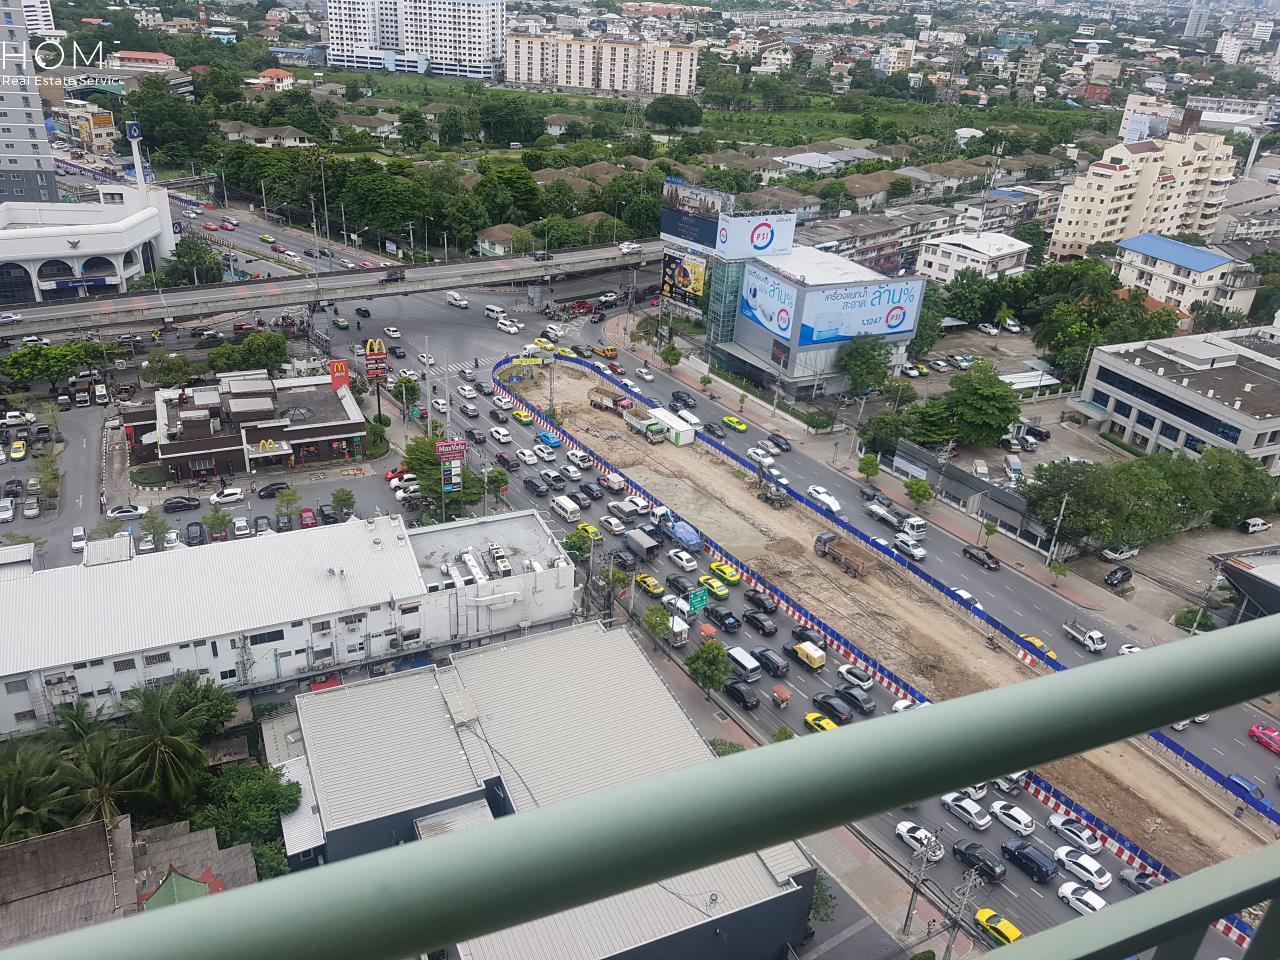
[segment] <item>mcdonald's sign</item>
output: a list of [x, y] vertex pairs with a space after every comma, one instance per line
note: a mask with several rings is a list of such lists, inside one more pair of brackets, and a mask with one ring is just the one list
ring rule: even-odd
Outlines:
[[267, 453], [274, 452], [277, 448], [277, 444], [275, 440], [271, 439], [264, 439], [259, 442], [258, 448], [259, 453]]
[[348, 361], [344, 359], [337, 359], [330, 362], [329, 367], [332, 391], [336, 393], [341, 387], [349, 386], [350, 382], [350, 366]]
[[374, 358], [379, 359], [385, 359], [387, 354], [386, 345], [384, 340], [380, 338], [369, 338], [365, 344], [365, 353], [366, 359]]

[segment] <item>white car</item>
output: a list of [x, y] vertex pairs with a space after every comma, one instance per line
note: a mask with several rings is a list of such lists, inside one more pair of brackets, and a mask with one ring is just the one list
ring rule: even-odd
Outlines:
[[393, 339], [400, 339], [402, 335], [399, 329], [393, 326], [388, 326], [383, 328], [383, 332], [386, 337]]
[[512, 437], [509, 431], [505, 428], [498, 426], [494, 426], [489, 432], [491, 437], [499, 444], [507, 444], [512, 442]]
[[84, 527], [78, 526], [73, 528], [71, 536], [70, 546], [73, 552], [80, 553], [84, 551], [87, 540], [87, 535]]
[[928, 362], [927, 366], [937, 372], [946, 372], [950, 369], [950, 365], [946, 360], [940, 359], [935, 359]]
[[23, 314], [15, 312], [9, 312], [5, 313], [0, 313], [0, 323], [7, 324], [17, 323], [23, 319]]
[[552, 462], [556, 460], [556, 453], [554, 449], [544, 444], [536, 444], [532, 449], [539, 459], [545, 462]]
[[1087, 852], [1093, 854], [1099, 853], [1102, 849], [1102, 842], [1095, 832], [1080, 820], [1068, 814], [1056, 813], [1049, 816], [1047, 823], [1050, 830], [1075, 846], [1083, 849]]
[[925, 851], [925, 857], [928, 862], [935, 863], [943, 859], [945, 854], [942, 844], [926, 829], [910, 821], [903, 820], [895, 826], [895, 835], [900, 839], [914, 852]]
[[893, 548], [896, 550], [909, 556], [916, 561], [923, 561], [927, 555], [927, 551], [916, 541], [904, 533], [898, 533], [893, 540]]
[[634, 374], [641, 380], [645, 382], [653, 382], [655, 378], [652, 372], [647, 367], [640, 367], [635, 369]]
[[1069, 845], [1065, 845], [1054, 850], [1054, 858], [1062, 867], [1097, 891], [1104, 890], [1112, 884], [1112, 875], [1090, 855]]
[[618, 244], [620, 253], [625, 254], [634, 254], [642, 252], [642, 247], [636, 243], [627, 241]]
[[868, 673], [850, 664], [843, 664], [838, 667], [837, 673], [842, 680], [864, 690], [870, 690], [874, 685], [874, 678]]
[[985, 612], [982, 604], [969, 591], [958, 588], [952, 588], [952, 592], [962, 601], [970, 606], [974, 610]]
[[107, 510], [105, 515], [108, 520], [128, 520], [140, 518], [148, 512], [149, 508], [143, 505], [128, 504], [113, 507]]
[[824, 505], [833, 513], [840, 513], [841, 507], [839, 502], [825, 487], [817, 485], [812, 485], [807, 488], [807, 495], [812, 499]]
[[162, 549], [167, 550], [175, 549], [181, 546], [186, 546], [181, 541], [180, 536], [177, 530], [171, 529], [165, 533]]
[[1115, 562], [1119, 562], [1133, 557], [1139, 554], [1139, 548], [1124, 545], [1102, 550], [1100, 554], [1103, 558]]
[[629, 379], [626, 378], [622, 378], [617, 381], [627, 389], [634, 392], [638, 392], [638, 385]]
[[1188, 728], [1192, 722], [1199, 723], [1207, 722], [1209, 715], [1200, 715], [1195, 717], [1182, 720], [1171, 724], [1172, 729], [1180, 732]]
[[356, 268], [355, 262], [345, 258], [340, 258], [339, 262], [344, 268], [348, 269], [352, 269]]
[[508, 411], [514, 409], [514, 402], [507, 397], [502, 395], [494, 395], [492, 402], [495, 407], [501, 410]]
[[1035, 821], [1028, 813], [1016, 805], [1004, 800], [996, 800], [990, 804], [988, 809], [993, 817], [1018, 835], [1024, 837], [1031, 835], [1035, 828]]
[[516, 450], [515, 456], [523, 463], [527, 465], [535, 465], [539, 462], [537, 456], [530, 450], [526, 448], [521, 448]]
[[984, 782], [962, 788], [961, 792], [971, 799], [975, 800], [979, 800], [986, 796], [987, 792], [987, 784]]
[[410, 379], [415, 380], [419, 379], [420, 374], [415, 370], [408, 368], [401, 368], [397, 374], [397, 379]]
[[290, 250], [285, 250], [282, 255], [284, 258], [297, 262], [301, 262], [302, 258], [298, 253]]
[[1130, 643], [1125, 643], [1120, 645], [1117, 651], [1118, 655], [1127, 655], [1141, 652], [1144, 648], [1138, 645]]
[[918, 702], [908, 699], [902, 699], [895, 702], [891, 708], [891, 712], [896, 713], [902, 713], [927, 707], [931, 705], [928, 701], [922, 701]]
[[638, 515], [647, 515], [650, 511], [650, 504], [644, 499], [636, 495], [630, 495], [623, 498], [623, 502], [631, 504], [635, 509]]
[[977, 831], [985, 831], [992, 825], [991, 816], [975, 801], [959, 792], [951, 792], [940, 797], [943, 808]]
[[768, 467], [764, 469], [773, 485], [786, 487], [789, 486], [789, 480], [781, 471], [774, 467]]
[[667, 554], [672, 563], [687, 573], [697, 571], [697, 560], [687, 552], [681, 549], [671, 549]]
[[496, 321], [496, 328], [500, 331], [514, 335], [520, 333], [520, 327], [509, 319], [503, 318]]
[[989, 336], [998, 336], [999, 330], [996, 326], [990, 323], [981, 323], [976, 327], [980, 332]]
[[1002, 325], [1003, 329], [1012, 333], [1021, 333], [1023, 328], [1014, 320], [1011, 318], [1005, 320]]
[[193, 210], [183, 210], [182, 213], [183, 217], [190, 220], [197, 220], [200, 218], [200, 214]]
[[31, 345], [50, 346], [52, 342], [47, 338], [35, 336], [28, 336], [22, 338], [20, 342], [24, 345]]
[[406, 473], [402, 475], [394, 478], [389, 483], [390, 489], [395, 490], [404, 486], [417, 483], [417, 478], [415, 474], [411, 473]]
[[582, 478], [582, 472], [576, 467], [570, 464], [565, 464], [559, 468], [561, 473], [566, 479], [579, 482]]
[[431, 404], [432, 408], [442, 415], [448, 413], [448, 403], [442, 398], [437, 398], [432, 399]]
[[[235, 539], [248, 538], [253, 536], [253, 531], [247, 518], [241, 517], [234, 518], [231, 530], [231, 537]], [[139, 549], [142, 549], [143, 545], [141, 543]]]
[[228, 487], [209, 496], [208, 500], [210, 504], [215, 506], [234, 503], [243, 502], [245, 498], [243, 489], [238, 487]]
[[415, 497], [420, 495], [420, 487], [417, 483], [407, 485], [396, 490], [394, 496], [399, 503], [411, 497]]
[[1058, 897], [1062, 902], [1083, 915], [1087, 915], [1098, 912], [1106, 906], [1107, 902], [1096, 893], [1084, 886], [1073, 882], [1067, 882], [1058, 887]]
[[426, 353], [419, 353], [417, 356], [418, 361], [425, 366], [433, 366], [435, 362], [433, 355]]
[[459, 396], [465, 399], [470, 400], [476, 399], [477, 394], [474, 388], [467, 384], [462, 384], [457, 387], [456, 390]]
[[600, 519], [596, 521], [597, 525], [603, 528], [614, 535], [620, 535], [626, 531], [626, 526], [620, 519], [611, 515], [603, 515]]
[[580, 450], [575, 449], [569, 451], [566, 456], [569, 461], [577, 467], [583, 470], [589, 470], [594, 468], [594, 464], [589, 455]]
[[949, 355], [946, 359], [950, 364], [960, 370], [967, 370], [972, 366], [973, 360], [967, 355]]
[[751, 447], [746, 452], [747, 458], [761, 466], [766, 468], [772, 466], [774, 462], [773, 458], [763, 449], [756, 447]]

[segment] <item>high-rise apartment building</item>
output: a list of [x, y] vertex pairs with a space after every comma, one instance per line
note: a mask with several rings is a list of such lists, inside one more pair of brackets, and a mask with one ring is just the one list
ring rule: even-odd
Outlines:
[[509, 34], [506, 39], [506, 81], [511, 84], [543, 88], [591, 89], [609, 92], [634, 92], [657, 95], [690, 95], [696, 87], [698, 59], [697, 48], [660, 41], [641, 41], [600, 37], [584, 38], [553, 34]]
[[1228, 187], [1234, 178], [1235, 162], [1231, 148], [1219, 134], [1171, 134], [1167, 140], [1147, 140], [1114, 146], [1064, 191], [1048, 250], [1051, 257], [1083, 257], [1090, 244], [1102, 241], [1116, 242], [1146, 232], [1168, 235], [1188, 233], [1211, 237]]
[[1210, 17], [1208, 6], [1200, 4], [1193, 4], [1189, 12], [1183, 34], [1183, 38], [1199, 38], [1207, 35]]
[[28, 32], [40, 36], [49, 36], [55, 32], [55, 25], [50, 0], [24, 0], [21, 4]]
[[419, 73], [430, 71], [439, 75], [485, 79], [501, 78], [506, 17], [504, 0], [330, 0], [327, 7], [329, 36], [328, 64], [353, 69]]
[[36, 82], [22, 0], [0, 0], [0, 14], [4, 52], [0, 59], [0, 204], [12, 200], [35, 202], [58, 200], [53, 161]]
[[1244, 50], [1244, 41], [1238, 36], [1228, 32], [1220, 36], [1215, 47], [1215, 51], [1220, 57], [1223, 63], [1227, 65], [1237, 65]]

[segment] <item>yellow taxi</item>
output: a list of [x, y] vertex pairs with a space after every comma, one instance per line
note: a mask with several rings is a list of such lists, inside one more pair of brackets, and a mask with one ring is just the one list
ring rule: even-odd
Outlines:
[[728, 564], [722, 561], [714, 561], [709, 565], [710, 569], [718, 578], [722, 583], [730, 585], [735, 585], [741, 582], [741, 576], [738, 571]]
[[603, 536], [596, 526], [585, 522], [577, 525], [577, 530], [587, 536], [590, 541], [603, 541]]
[[577, 356], [571, 349], [564, 347], [556, 347], [555, 352], [558, 356], [573, 358]]
[[746, 432], [748, 425], [744, 420], [736, 416], [730, 415], [722, 417], [723, 424], [730, 429], [739, 432]]
[[522, 424], [527, 425], [533, 423], [533, 418], [531, 414], [524, 410], [520, 409], [511, 410], [511, 418]]
[[646, 593], [652, 596], [661, 596], [665, 593], [663, 585], [656, 578], [649, 574], [645, 573], [636, 574], [635, 581]]
[[14, 461], [24, 460], [27, 455], [27, 445], [25, 440], [16, 440], [11, 444], [10, 451], [10, 459]]
[[983, 908], [978, 910], [975, 916], [975, 920], [980, 930], [996, 945], [1008, 945], [1022, 938], [1022, 933], [1014, 924], [995, 911], [989, 908]]
[[1034, 635], [1026, 634], [1020, 634], [1020, 638], [1032, 646], [1039, 650], [1045, 659], [1056, 661], [1058, 660], [1056, 653], [1044, 643], [1041, 639]]
[[277, 238], [272, 235], [264, 233], [264, 234], [259, 235], [259, 240], [265, 243], [275, 243]]
[[805, 715], [804, 720], [806, 727], [815, 732], [822, 732], [836, 730], [837, 726], [834, 722], [825, 715], [818, 712], [810, 712]]
[[533, 343], [541, 349], [550, 352], [554, 352], [556, 348], [555, 344], [551, 341], [543, 337], [538, 337], [533, 340]]
[[705, 575], [698, 578], [698, 582], [707, 589], [708, 594], [717, 599], [726, 599], [729, 595], [729, 590], [720, 580], [715, 577], [709, 575]]

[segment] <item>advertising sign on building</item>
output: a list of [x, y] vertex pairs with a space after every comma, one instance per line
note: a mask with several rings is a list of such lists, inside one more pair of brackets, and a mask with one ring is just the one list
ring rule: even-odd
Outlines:
[[329, 367], [331, 382], [331, 390], [336, 393], [340, 389], [345, 386], [349, 387], [350, 383], [350, 371], [349, 362], [344, 359], [330, 360]]
[[662, 200], [660, 223], [660, 235], [663, 240], [675, 244], [694, 247], [706, 252], [715, 252], [721, 213], [732, 213], [735, 200], [732, 195], [688, 184], [678, 178], [668, 177], [665, 182]]
[[796, 287], [750, 264], [744, 270], [739, 304], [740, 312], [748, 319], [764, 327], [779, 337], [789, 341], [792, 337], [798, 294]]
[[813, 290], [806, 292], [802, 314], [799, 345], [823, 344], [848, 340], [865, 335], [911, 334], [915, 331], [923, 294], [924, 280], [917, 279]]
[[737, 260], [761, 256], [779, 256], [792, 252], [797, 218], [794, 213], [752, 214], [720, 215], [715, 252], [722, 259]]
[[706, 259], [694, 255], [669, 250], [664, 252], [664, 257], [661, 281], [661, 295], [684, 306], [699, 307], [704, 288], [706, 269]]

